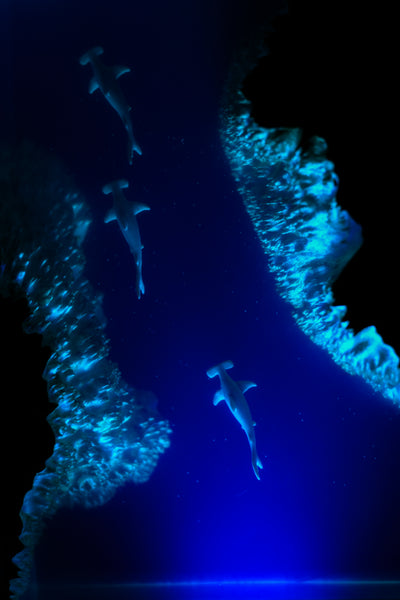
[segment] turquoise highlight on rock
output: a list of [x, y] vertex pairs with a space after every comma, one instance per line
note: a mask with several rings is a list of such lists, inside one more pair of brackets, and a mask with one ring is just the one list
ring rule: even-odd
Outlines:
[[98, 506], [108, 501], [119, 487], [127, 482], [143, 483], [149, 479], [160, 456], [169, 445], [170, 426], [157, 412], [155, 401], [146, 405], [144, 391], [136, 390], [122, 380], [119, 368], [108, 359], [110, 343], [104, 332], [106, 320], [102, 310], [102, 298], [92, 287], [84, 275], [85, 258], [81, 247], [91, 220], [89, 211], [82, 197], [57, 161], [43, 153], [34, 146], [26, 143], [12, 150], [0, 150], [0, 176], [2, 195], [0, 218], [1, 261], [4, 266], [0, 280], [0, 293], [5, 296], [26, 297], [31, 314], [24, 324], [25, 331], [40, 333], [52, 352], [43, 375], [47, 383], [49, 401], [57, 406], [47, 418], [55, 435], [54, 453], [46, 462], [45, 469], [35, 476], [32, 488], [25, 496], [20, 514], [23, 526], [20, 539], [25, 547], [13, 560], [19, 569], [19, 578], [11, 581], [12, 598], [20, 598], [29, 586], [34, 550], [47, 519], [61, 507], [80, 504], [86, 507]]
[[226, 87], [221, 117], [221, 139], [239, 192], [267, 257], [270, 271], [274, 274], [278, 292], [291, 305], [293, 316], [300, 329], [318, 345], [328, 351], [336, 363], [349, 373], [360, 376], [377, 391], [398, 404], [400, 399], [399, 358], [393, 348], [385, 343], [373, 325], [355, 334], [345, 317], [347, 306], [336, 306], [331, 285], [362, 244], [361, 228], [336, 201], [338, 182], [333, 163], [326, 158], [327, 144], [321, 137], [313, 137], [305, 150], [301, 145], [301, 130], [287, 127], [265, 129], [258, 125], [251, 116], [251, 105], [241, 90], [244, 77], [256, 63], [262, 52], [256, 43], [242, 60], [237, 61], [232, 70]]

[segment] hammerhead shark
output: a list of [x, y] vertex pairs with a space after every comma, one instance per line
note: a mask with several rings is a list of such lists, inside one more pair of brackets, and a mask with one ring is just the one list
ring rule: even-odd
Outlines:
[[104, 222], [108, 223], [116, 219], [127, 242], [136, 264], [136, 292], [139, 299], [145, 293], [145, 289], [142, 277], [142, 252], [143, 246], [141, 240], [138, 224], [136, 217], [140, 212], [150, 210], [147, 205], [140, 203], [127, 201], [121, 189], [130, 187], [128, 181], [121, 179], [112, 182], [104, 186], [102, 190], [104, 194], [108, 194], [112, 193], [114, 202], [113, 206], [105, 217]]
[[95, 90], [100, 89], [106, 99], [118, 114], [123, 123], [128, 135], [128, 156], [129, 164], [132, 164], [134, 152], [142, 156], [142, 151], [134, 137], [130, 113], [131, 108], [128, 104], [122, 92], [117, 80], [123, 74], [130, 72], [130, 68], [122, 66], [118, 66], [110, 67], [103, 64], [98, 57], [104, 53], [103, 48], [98, 46], [91, 49], [82, 55], [79, 61], [81, 65], [86, 65], [90, 63], [93, 69], [93, 76], [89, 84], [89, 93], [92, 94]]
[[221, 389], [215, 393], [213, 402], [214, 406], [224, 400], [234, 416], [245, 432], [249, 442], [251, 453], [252, 466], [256, 477], [260, 480], [259, 468], [263, 468], [261, 461], [257, 454], [254, 427], [255, 424], [252, 418], [249, 407], [243, 394], [249, 389], [258, 385], [249, 381], [235, 381], [226, 373], [226, 369], [230, 369], [234, 366], [232, 361], [228, 360], [221, 363], [214, 367], [210, 368], [207, 372], [208, 377], [212, 378], [218, 375], [220, 379]]

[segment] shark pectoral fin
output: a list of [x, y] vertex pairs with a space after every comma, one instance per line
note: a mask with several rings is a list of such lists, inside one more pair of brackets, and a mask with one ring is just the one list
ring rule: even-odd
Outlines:
[[91, 94], [99, 88], [99, 85], [95, 77], [94, 77], [90, 80], [88, 90], [89, 94]]
[[136, 215], [144, 211], [148, 211], [151, 208], [144, 204], [136, 202], [133, 202], [132, 204], [132, 208], [134, 215]]
[[249, 389], [253, 387], [257, 387], [257, 384], [253, 382], [249, 381], [236, 381], [237, 384], [242, 393], [244, 393]]
[[213, 405], [216, 406], [217, 404], [225, 399], [222, 389], [219, 389], [214, 395], [213, 401]]
[[128, 67], [122, 66], [114, 66], [112, 68], [115, 78], [117, 79], [121, 76], [126, 73], [128, 73], [132, 70]]
[[117, 219], [114, 209], [110, 209], [107, 213], [104, 219], [104, 223], [108, 223], [112, 221]]

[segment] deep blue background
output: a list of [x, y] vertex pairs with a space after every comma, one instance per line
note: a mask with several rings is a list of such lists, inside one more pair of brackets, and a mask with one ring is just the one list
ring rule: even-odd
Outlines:
[[[127, 485], [105, 506], [90, 510], [61, 510], [49, 524], [37, 552], [38, 581], [145, 581], [266, 577], [326, 577], [395, 578], [399, 572], [399, 410], [366, 387], [360, 379], [346, 375], [294, 326], [288, 306], [278, 298], [262, 251], [232, 179], [220, 145], [218, 113], [223, 82], [234, 51], [250, 25], [272, 14], [278, 2], [144, 2], [42, 1], [34, 4], [20, 0], [4, 5], [3, 42], [7, 48], [9, 88], [2, 103], [6, 115], [4, 137], [18, 140], [28, 137], [63, 159], [95, 215], [85, 246], [88, 279], [103, 293], [112, 355], [129, 384], [156, 392], [161, 414], [170, 420], [173, 430], [171, 444], [149, 482], [141, 486]], [[91, 71], [78, 65], [79, 55], [94, 45], [103, 45], [106, 64], [126, 64], [133, 70], [119, 81], [131, 105], [135, 134], [144, 153], [127, 165], [125, 133], [120, 121], [98, 92], [89, 97], [87, 89]], [[216, 381], [208, 381], [205, 371], [215, 363], [228, 358], [234, 361], [233, 378], [254, 380], [259, 386], [246, 394], [255, 420], [258, 450], [264, 465], [260, 483], [253, 475], [246, 437], [223, 405], [212, 407]], [[147, 203], [152, 209], [138, 218], [144, 244], [143, 267], [146, 295], [139, 302], [135, 296], [135, 273], [132, 258], [116, 224], [102, 224], [110, 200], [100, 190], [109, 180], [122, 177], [131, 181], [126, 197]]]

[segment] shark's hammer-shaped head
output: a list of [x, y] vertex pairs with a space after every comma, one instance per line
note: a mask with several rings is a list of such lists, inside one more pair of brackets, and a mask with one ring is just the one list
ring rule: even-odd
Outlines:
[[96, 57], [102, 55], [104, 52], [103, 48], [99, 46], [97, 46], [92, 48], [85, 53], [80, 57], [79, 61], [82, 66], [84, 66], [91, 62], [95, 56]]

